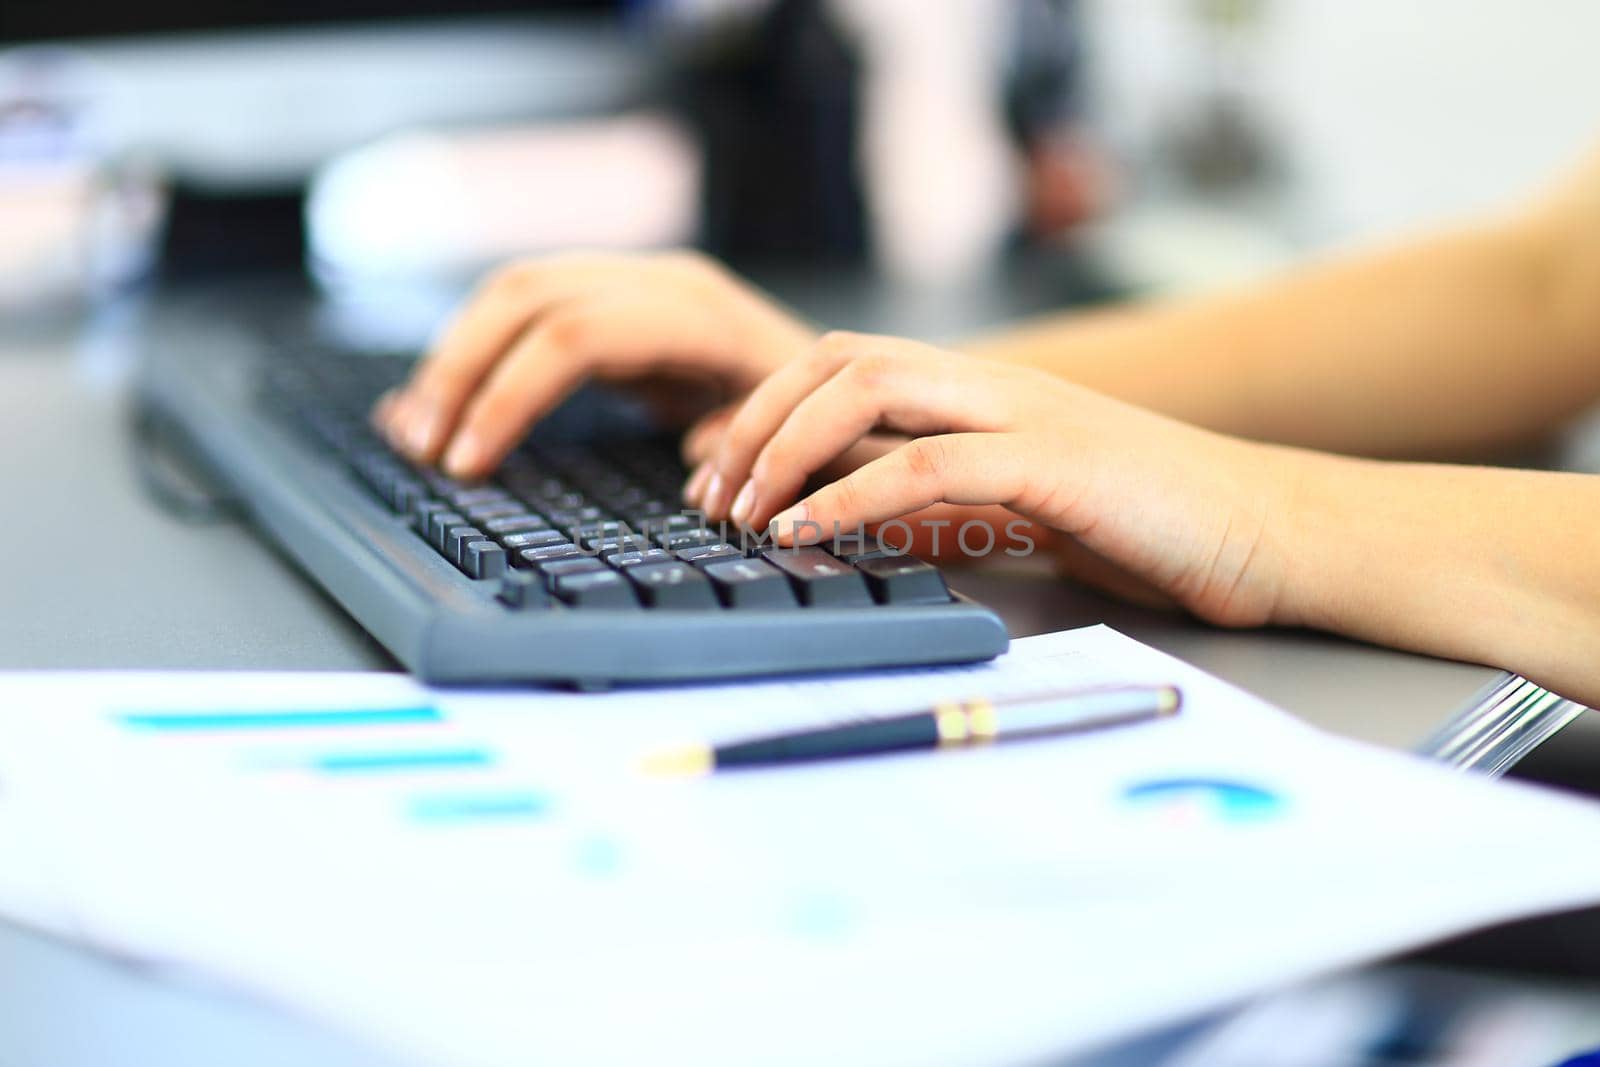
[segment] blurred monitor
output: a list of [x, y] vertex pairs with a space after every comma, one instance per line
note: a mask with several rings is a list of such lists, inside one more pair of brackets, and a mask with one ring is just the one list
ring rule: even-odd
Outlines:
[[0, 58], [21, 46], [65, 69], [107, 152], [148, 158], [166, 175], [174, 192], [164, 258], [169, 275], [297, 267], [301, 262], [300, 194], [311, 171], [334, 154], [397, 130], [420, 126], [492, 123], [605, 112], [635, 97], [642, 74], [622, 32], [622, 0], [231, 0], [222, 4], [159, 0], [117, 5], [98, 0], [5, 0], [0, 5]]
[[438, 16], [466, 16], [492, 14], [525, 14], [531, 11], [603, 12], [616, 6], [614, 0], [342, 0], [231, 0], [222, 4], [189, 0], [145, 0], [139, 4], [117, 5], [79, 0], [9, 0], [0, 11], [0, 40], [57, 40], [302, 25], [347, 23]]

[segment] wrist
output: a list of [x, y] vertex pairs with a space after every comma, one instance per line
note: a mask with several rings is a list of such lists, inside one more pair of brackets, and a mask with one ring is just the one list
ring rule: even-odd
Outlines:
[[1528, 547], [1505, 540], [1504, 510], [1482, 506], [1486, 499], [1514, 500], [1506, 481], [1520, 481], [1522, 473], [1378, 461], [1293, 451], [1283, 537], [1288, 545], [1278, 623], [1328, 631], [1379, 644], [1466, 661], [1509, 665], [1520, 656], [1514, 646], [1528, 631], [1507, 622], [1542, 618], [1559, 602], [1519, 560]]
[[1351, 549], [1366, 538], [1339, 535], [1367, 522], [1370, 516], [1352, 505], [1360, 492], [1349, 483], [1360, 481], [1360, 475], [1344, 468], [1349, 461], [1336, 456], [1290, 448], [1272, 448], [1277, 455], [1276, 543], [1280, 546], [1282, 583], [1272, 622], [1279, 625], [1341, 631], [1348, 605], [1342, 599], [1350, 591], [1343, 581], [1352, 568]]

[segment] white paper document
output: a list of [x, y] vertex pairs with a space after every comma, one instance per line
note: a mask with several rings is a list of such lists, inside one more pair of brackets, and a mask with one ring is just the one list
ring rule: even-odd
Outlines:
[[[535, 1063], [993, 1064], [1069, 1056], [1302, 979], [1487, 923], [1600, 899], [1600, 807], [1526, 787], [1485, 781], [1321, 734], [1204, 673], [1100, 626], [1016, 641], [1008, 654], [984, 666], [604, 693], [429, 690], [397, 675], [0, 675], [0, 914], [113, 951], [198, 971], [353, 1031], [417, 1063], [479, 1067]], [[638, 765], [661, 748], [923, 708], [937, 701], [1119, 683], [1179, 685], [1185, 708], [1173, 719], [1061, 738], [680, 780], [651, 780]]]

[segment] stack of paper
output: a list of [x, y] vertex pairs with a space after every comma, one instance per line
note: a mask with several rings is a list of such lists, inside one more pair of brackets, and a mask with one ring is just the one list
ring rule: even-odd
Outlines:
[[[196, 969], [359, 1032], [420, 1062], [459, 1065], [644, 1062], [937, 1064], [1029, 1060], [1081, 1051], [1293, 981], [1487, 922], [1600, 900], [1598, 809], [1525, 787], [1486, 782], [1319, 734], [1203, 673], [1101, 627], [1023, 640], [992, 665], [833, 679], [584, 694], [428, 692], [403, 678], [366, 675], [16, 675], [0, 678], [0, 911], [119, 953]], [[638, 761], [663, 746], [915, 708], [943, 699], [1119, 682], [1178, 684], [1186, 706], [1176, 719], [1063, 739], [682, 781], [648, 780]]]

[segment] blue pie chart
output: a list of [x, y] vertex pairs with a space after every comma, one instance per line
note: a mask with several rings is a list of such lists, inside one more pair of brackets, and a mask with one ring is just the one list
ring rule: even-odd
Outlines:
[[1236, 780], [1198, 777], [1182, 777], [1147, 781], [1128, 786], [1123, 793], [1124, 802], [1138, 810], [1166, 815], [1183, 822], [1259, 823], [1276, 817], [1287, 804], [1280, 794], [1261, 786]]

